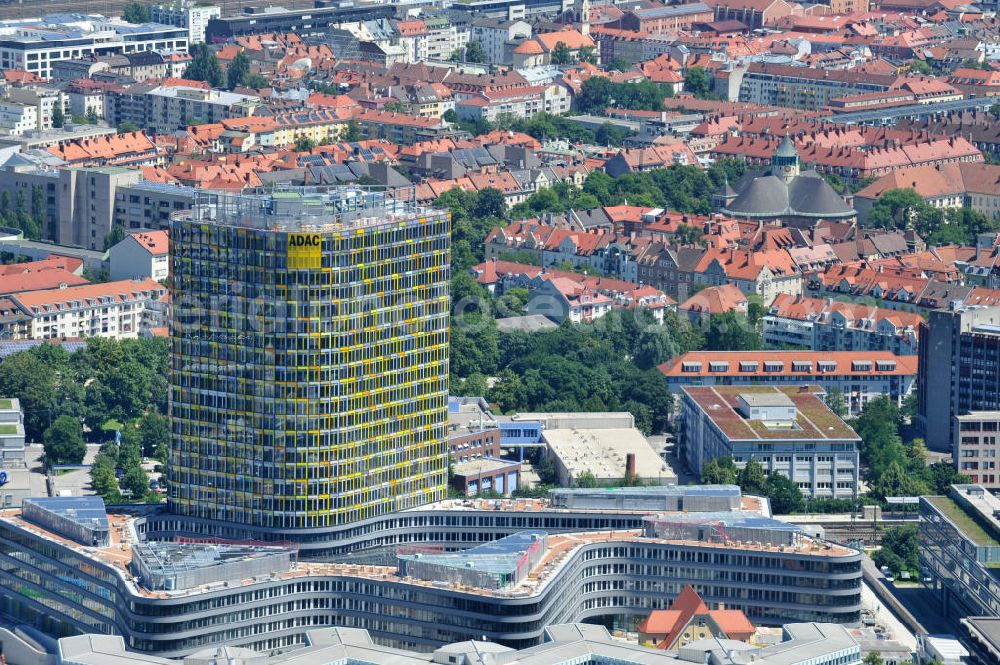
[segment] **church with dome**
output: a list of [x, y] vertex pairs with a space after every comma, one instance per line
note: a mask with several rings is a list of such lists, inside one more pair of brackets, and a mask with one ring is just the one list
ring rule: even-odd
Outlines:
[[810, 226], [820, 219], [843, 221], [853, 221], [858, 214], [850, 203], [838, 194], [823, 177], [814, 170], [801, 170], [798, 153], [792, 141], [786, 134], [772, 156], [770, 172], [750, 171], [734, 184], [726, 183], [713, 199], [714, 207], [720, 212], [738, 219], [759, 220], [765, 222], [781, 222], [791, 226]]

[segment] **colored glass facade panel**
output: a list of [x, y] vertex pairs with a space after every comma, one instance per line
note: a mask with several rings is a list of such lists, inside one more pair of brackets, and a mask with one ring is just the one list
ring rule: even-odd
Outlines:
[[[347, 524], [443, 499], [447, 480], [447, 410], [450, 217], [442, 211], [374, 207], [344, 215], [326, 199], [302, 199], [298, 214], [284, 217], [274, 212], [283, 201], [263, 200], [252, 222], [222, 205], [209, 222], [201, 214], [172, 223], [173, 296], [171, 386], [170, 508], [181, 515], [276, 529], [309, 529]], [[241, 201], [239, 211], [255, 209]]]

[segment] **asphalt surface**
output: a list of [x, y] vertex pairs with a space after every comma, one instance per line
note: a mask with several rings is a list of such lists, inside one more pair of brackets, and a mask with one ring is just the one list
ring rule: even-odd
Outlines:
[[935, 635], [945, 634], [952, 635], [958, 635], [958, 620], [943, 616], [940, 610], [940, 598], [935, 590], [921, 586], [907, 586], [899, 587], [892, 584], [887, 584], [893, 594], [911, 613], [930, 634]]

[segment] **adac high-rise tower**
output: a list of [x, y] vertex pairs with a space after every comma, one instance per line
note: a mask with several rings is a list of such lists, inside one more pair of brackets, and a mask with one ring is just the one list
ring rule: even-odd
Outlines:
[[229, 533], [293, 533], [309, 529], [330, 529], [442, 499], [447, 483], [446, 416], [447, 407], [450, 220], [446, 212], [399, 204], [378, 193], [352, 189], [326, 192], [292, 191], [261, 195], [213, 195], [198, 203], [191, 218], [171, 222], [172, 260], [170, 511], [179, 515], [243, 527]]

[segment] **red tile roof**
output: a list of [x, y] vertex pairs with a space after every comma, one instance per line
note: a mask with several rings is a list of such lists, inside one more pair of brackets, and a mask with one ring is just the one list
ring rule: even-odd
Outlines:
[[147, 231], [130, 234], [130, 237], [141, 247], [154, 256], [162, 256], [168, 254], [169, 237], [167, 231], [162, 230], [156, 231]]

